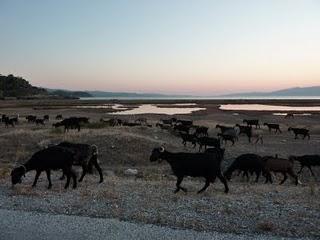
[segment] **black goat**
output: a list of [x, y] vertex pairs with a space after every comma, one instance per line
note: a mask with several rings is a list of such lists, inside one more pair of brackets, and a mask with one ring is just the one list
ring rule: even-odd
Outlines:
[[225, 146], [226, 145], [228, 140], [229, 141], [232, 143], [233, 146], [236, 140], [235, 136], [221, 133], [218, 133], [217, 135], [221, 140], [225, 142]]
[[9, 119], [9, 117], [5, 117], [4, 119], [5, 127], [9, 127], [10, 126], [15, 127], [15, 123], [14, 125], [15, 121], [13, 119]]
[[70, 117], [73, 118], [78, 119], [79, 123], [84, 123], [85, 124], [89, 123], [89, 118], [85, 117]]
[[208, 145], [210, 147], [220, 148], [220, 140], [216, 138], [212, 137], [208, 137], [204, 136], [206, 137], [201, 137], [197, 138], [197, 142], [199, 145], [199, 153], [204, 145], [205, 149], [207, 149]]
[[62, 120], [63, 118], [61, 114], [59, 114], [56, 116], [56, 120]]
[[17, 116], [10, 119], [10, 120], [14, 122], [14, 124], [18, 124], [19, 120], [19, 117]]
[[166, 130], [172, 129], [171, 125], [159, 123], [156, 123], [156, 127], [160, 127], [161, 129]]
[[49, 117], [50, 119], [49, 115], [44, 115], [43, 119], [46, 121], [49, 121]]
[[[57, 145], [57, 146], [66, 148], [74, 154], [74, 160], [73, 165], [78, 165], [82, 166], [82, 174], [80, 178], [79, 177], [79, 182], [81, 182], [86, 174], [88, 172], [92, 172], [92, 166], [95, 166], [99, 174], [100, 178], [99, 184], [103, 182], [103, 175], [101, 167], [99, 166], [98, 159], [98, 149], [96, 145], [82, 144], [66, 142], [61, 142], [61, 143]], [[63, 179], [64, 175], [60, 178]]]
[[251, 119], [247, 120], [249, 119], [245, 119], [244, 118], [243, 123], [245, 123], [249, 126], [255, 126], [257, 130], [258, 126], [260, 128], [259, 120], [255, 119]]
[[50, 147], [39, 151], [34, 154], [25, 164], [12, 170], [11, 175], [11, 180], [13, 185], [17, 184], [22, 182], [21, 178], [28, 172], [32, 170], [36, 170], [36, 175], [32, 186], [35, 187], [37, 183], [39, 177], [42, 171], [46, 171], [48, 182], [49, 182], [48, 189], [52, 188], [51, 177], [51, 170], [57, 170], [61, 169], [67, 177], [67, 181], [64, 188], [68, 188], [70, 182], [70, 178], [73, 177], [73, 188], [76, 188], [77, 184], [75, 172], [72, 169], [72, 165], [74, 161], [74, 154], [65, 148], [54, 146], [55, 147]]
[[57, 127], [64, 126], [65, 133], [66, 132], [70, 130], [68, 129], [78, 129], [79, 132], [80, 130], [80, 122], [77, 118], [71, 117], [73, 118], [67, 118], [61, 121], [62, 122], [54, 123], [53, 126], [57, 128]]
[[278, 131], [279, 133], [283, 133], [282, 132], [280, 128], [280, 125], [279, 124], [269, 123], [264, 123], [264, 126], [267, 126], [269, 130], [270, 133], [274, 128], [276, 134]]
[[166, 125], [172, 125], [177, 122], [177, 119], [175, 118], [172, 118], [168, 119], [160, 119], [161, 122]]
[[192, 143], [193, 147], [196, 147], [196, 136], [192, 134], [190, 134], [180, 133], [180, 137], [181, 137], [183, 141], [182, 142], [182, 143], [185, 147], [187, 143], [188, 142]]
[[43, 119], [36, 119], [35, 122], [36, 125], [45, 125], [44, 121], [46, 120]]
[[229, 180], [231, 179], [232, 175], [232, 174], [235, 170], [239, 170], [244, 172], [244, 176], [248, 177], [247, 178], [247, 181], [249, 181], [249, 177], [248, 173], [253, 173], [253, 171], [256, 175], [256, 179], [254, 180], [258, 183], [259, 177], [264, 168], [264, 163], [259, 155], [253, 154], [244, 154], [239, 156], [235, 159], [235, 160], [230, 166], [224, 173], [224, 176]]
[[320, 166], [320, 155], [304, 155], [302, 156], [290, 156], [289, 159], [294, 161], [298, 161], [299, 162], [301, 167], [298, 173], [298, 174], [302, 173], [303, 168], [306, 167], [308, 168], [313, 176], [315, 176], [311, 168], [313, 166]]
[[4, 122], [7, 117], [7, 115], [6, 114], [2, 114], [1, 118], [1, 122]]
[[221, 132], [221, 133], [225, 133], [224, 132], [232, 129], [232, 130], [235, 128], [231, 127], [230, 127], [222, 125], [217, 124], [216, 127], [217, 128], [219, 128]]
[[28, 115], [27, 117], [26, 115], [26, 119], [29, 123], [32, 122], [36, 122], [34, 121], [38, 118], [36, 116], [32, 115]]
[[295, 128], [289, 127], [288, 129], [289, 133], [290, 131], [294, 131], [293, 132], [295, 135], [295, 139], [299, 138], [298, 137], [298, 135], [302, 135], [304, 140], [307, 136], [309, 140], [310, 138], [310, 134], [308, 129], [304, 128]]
[[195, 129], [195, 135], [198, 136], [208, 136], [208, 129], [210, 128], [203, 126], [193, 126]]
[[239, 135], [243, 134], [247, 135], [247, 136], [251, 134], [252, 127], [250, 126], [245, 126], [237, 124], [234, 126], [239, 128]]
[[162, 160], [165, 160], [169, 163], [174, 174], [177, 178], [175, 194], [181, 189], [186, 193], [187, 189], [180, 186], [182, 181], [185, 176], [198, 177], [204, 177], [206, 181], [204, 187], [197, 192], [200, 193], [206, 190], [209, 185], [215, 181], [216, 177], [218, 177], [225, 187], [225, 193], [228, 193], [229, 190], [228, 185], [226, 180], [222, 174], [220, 165], [223, 158], [224, 153], [224, 149], [211, 149], [204, 153], [172, 153], [165, 150], [163, 147], [153, 149], [150, 159], [151, 162]]
[[133, 122], [124, 121], [122, 124], [124, 126], [133, 127], [137, 126], [141, 126], [141, 123]]
[[174, 128], [174, 130], [181, 132], [183, 132], [187, 134], [189, 134], [190, 128], [191, 127], [187, 125], [183, 125], [179, 124], [180, 125], [175, 125]]

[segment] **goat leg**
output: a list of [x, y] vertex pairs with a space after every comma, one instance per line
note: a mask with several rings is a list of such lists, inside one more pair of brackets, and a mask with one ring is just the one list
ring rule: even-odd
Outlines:
[[70, 171], [70, 175], [72, 176], [73, 182], [73, 188], [74, 190], [77, 186], [77, 178], [76, 174], [72, 168]]
[[282, 181], [280, 182], [280, 186], [281, 185], [285, 182], [287, 178], [287, 174], [284, 172], [282, 172], [282, 173], [284, 177]]
[[93, 160], [93, 157], [89, 163], [89, 165], [94, 165], [98, 172], [100, 177], [99, 183], [102, 183], [103, 181], [103, 175], [102, 170], [98, 163], [98, 161], [96, 157], [97, 156], [93, 156], [95, 157]]
[[207, 177], [204, 187], [197, 192], [199, 194], [206, 190], [208, 188], [210, 184], [210, 181]]
[[299, 171], [298, 170], [298, 174], [301, 174], [304, 167], [304, 165], [301, 165], [301, 167]]
[[223, 176], [220, 172], [217, 176], [222, 183], [224, 184], [225, 190], [224, 192], [227, 193], [229, 192], [229, 188], [226, 180], [224, 176]]
[[311, 167], [312, 166], [308, 166], [309, 169], [313, 177], [315, 177], [315, 175], [312, 170]]
[[37, 171], [35, 177], [32, 187], [35, 187], [37, 183], [39, 177], [41, 173], [41, 171]]
[[46, 170], [47, 179], [49, 184], [48, 185], [48, 189], [51, 189], [52, 188], [51, 175], [51, 171], [50, 170]]
[[61, 177], [58, 179], [63, 180], [65, 179], [65, 173], [63, 172]]
[[183, 180], [183, 176], [178, 176], [176, 184], [176, 190], [173, 192], [175, 193], [179, 192], [180, 189], [184, 191], [185, 192], [188, 190], [184, 188], [180, 186], [180, 185]]

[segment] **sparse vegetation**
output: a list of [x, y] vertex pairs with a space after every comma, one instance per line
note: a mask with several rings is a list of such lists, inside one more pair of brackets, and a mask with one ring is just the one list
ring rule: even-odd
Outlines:
[[[50, 114], [50, 121], [44, 126], [36, 126], [27, 122], [24, 117], [16, 128], [6, 128], [0, 124], [0, 144], [2, 151], [0, 155], [0, 197], [5, 208], [32, 211], [39, 211], [60, 214], [71, 214], [87, 216], [116, 218], [126, 221], [155, 224], [177, 228], [192, 229], [199, 231], [219, 231], [237, 233], [262, 234], [282, 236], [314, 237], [319, 235], [320, 213], [319, 204], [319, 183], [305, 170], [299, 177], [304, 184], [295, 186], [289, 180], [283, 186], [263, 184], [264, 176], [260, 177], [259, 182], [255, 184], [252, 176], [249, 183], [235, 172], [229, 185], [230, 191], [228, 195], [223, 194], [223, 185], [218, 181], [201, 196], [195, 194], [203, 185], [203, 178], [186, 178], [182, 185], [190, 192], [173, 194], [176, 178], [172, 175], [170, 167], [166, 163], [152, 164], [149, 160], [151, 150], [166, 143], [166, 148], [173, 152], [197, 152], [190, 146], [183, 147], [180, 137], [158, 127], [126, 127], [122, 126], [110, 127], [99, 122], [102, 114], [100, 111], [48, 109], [34, 111], [25, 108], [21, 109], [4, 109], [3, 113], [24, 115], [31, 114], [42, 116]], [[96, 144], [100, 150], [98, 158], [105, 175], [105, 182], [97, 184], [97, 171], [94, 176], [87, 175], [83, 182], [78, 184], [78, 189], [66, 191], [63, 189], [64, 181], [59, 181], [62, 172], [52, 172], [53, 189], [48, 192], [45, 173], [41, 176], [36, 190], [30, 187], [35, 173], [28, 173], [23, 180], [23, 184], [11, 189], [10, 172], [13, 168], [24, 162], [35, 152], [51, 144], [56, 144], [62, 141], [67, 141], [91, 144]], [[237, 156], [250, 152], [263, 156], [274, 152], [285, 159], [289, 155], [300, 155], [306, 152], [319, 154], [319, 115], [307, 119], [296, 117], [290, 124], [300, 125], [306, 121], [314, 133], [310, 141], [294, 140], [287, 131], [282, 134], [269, 134], [265, 128], [264, 145], [249, 144], [246, 136], [241, 136], [234, 146], [227, 146], [222, 166], [223, 171], [227, 169]], [[209, 136], [214, 136], [218, 133], [214, 126], [220, 123], [231, 127], [236, 122], [241, 122], [245, 114], [237, 116], [209, 109], [207, 115], [200, 115], [195, 114], [190, 116], [195, 124], [209, 127]], [[74, 130], [64, 133], [64, 128], [53, 128], [52, 123], [58, 122], [54, 118], [59, 113], [65, 117], [76, 116], [90, 117], [90, 124], [82, 128], [80, 132]], [[123, 173], [129, 168], [138, 169], [138, 175], [130, 177]], [[149, 115], [146, 119], [153, 125], [159, 121], [159, 116]], [[269, 114], [263, 114], [258, 118], [270, 123], [274, 117]], [[281, 180], [283, 176], [272, 176], [275, 182]], [[320, 172], [318, 167], [314, 167], [315, 176], [319, 176]], [[296, 163], [293, 170], [298, 173], [300, 166]], [[279, 117], [280, 124], [285, 125], [284, 119]], [[75, 167], [79, 175], [82, 169]], [[122, 117], [131, 121], [135, 119]]]

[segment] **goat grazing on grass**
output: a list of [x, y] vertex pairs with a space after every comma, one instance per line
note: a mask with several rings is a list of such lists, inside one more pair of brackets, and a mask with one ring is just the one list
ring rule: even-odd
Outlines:
[[37, 183], [39, 177], [43, 170], [46, 172], [48, 181], [49, 182], [48, 189], [52, 188], [51, 177], [51, 170], [57, 170], [62, 169], [63, 173], [67, 176], [67, 180], [65, 185], [65, 189], [68, 188], [70, 182], [71, 176], [73, 180], [73, 188], [76, 188], [77, 184], [76, 175], [72, 169], [72, 165], [74, 161], [74, 154], [65, 148], [54, 146], [39, 151], [34, 154], [25, 164], [12, 170], [11, 175], [11, 180], [13, 185], [17, 184], [22, 182], [22, 177], [28, 172], [34, 170], [36, 171], [36, 175], [32, 186], [35, 187]]
[[275, 157], [269, 156], [265, 156], [267, 157], [263, 157], [264, 164], [264, 168], [266, 179], [265, 183], [269, 183], [268, 182], [272, 183], [271, 172], [278, 172], [282, 173], [284, 177], [282, 181], [281, 180], [280, 185], [284, 183], [285, 182], [287, 178], [287, 174], [291, 176], [291, 177], [295, 179], [295, 184], [298, 185], [298, 178], [296, 174], [294, 173], [293, 169], [294, 161], [291, 159], [286, 159]]
[[313, 177], [314, 176], [315, 178], [315, 174], [313, 172], [311, 167], [314, 166], [320, 166], [320, 155], [304, 155], [302, 156], [290, 156], [289, 159], [293, 161], [297, 161], [299, 162], [301, 167], [299, 171], [298, 170], [298, 174], [301, 174], [304, 167], [307, 167], [310, 171]]
[[78, 118], [70, 117], [72, 118], [67, 118], [65, 119], [60, 122], [55, 123], [52, 125], [56, 128], [62, 126], [64, 126], [64, 131], [66, 132], [70, 130], [68, 129], [78, 129], [79, 132], [80, 130], [80, 120], [79, 122]]
[[298, 135], [302, 135], [304, 140], [307, 136], [310, 141], [310, 134], [308, 129], [304, 128], [295, 128], [289, 127], [288, 129], [289, 133], [290, 131], [294, 131], [293, 132], [295, 136], [295, 139], [299, 138], [298, 137]]
[[[98, 149], [96, 145], [82, 144], [66, 142], [62, 142], [56, 146], [61, 147], [62, 147], [67, 149], [73, 153], [74, 155], [74, 160], [73, 165], [78, 165], [82, 166], [82, 173], [80, 179], [79, 177], [79, 182], [81, 182], [86, 174], [88, 172], [92, 172], [92, 166], [95, 166], [99, 174], [100, 178], [99, 184], [103, 182], [103, 175], [101, 167], [99, 166], [98, 159]], [[64, 177], [64, 173], [61, 178], [62, 180]]]
[[275, 130], [275, 133], [280, 132], [278, 133], [282, 133], [281, 128], [280, 130], [280, 126], [279, 124], [269, 123], [264, 123], [264, 126], [267, 126], [269, 130], [270, 133], [272, 130]]
[[264, 168], [264, 163], [259, 155], [253, 154], [243, 154], [239, 156], [234, 160], [234, 161], [224, 173], [224, 176], [229, 180], [231, 179], [232, 175], [232, 173], [236, 170], [243, 171], [245, 176], [247, 177], [247, 181], [249, 181], [249, 174], [247, 173], [255, 173], [256, 177], [255, 182], [258, 182], [260, 174], [261, 174]]
[[257, 128], [255, 129], [260, 128], [259, 120], [257, 119], [245, 119], [244, 118], [243, 123], [245, 123], [249, 126], [254, 126]]
[[204, 187], [197, 192], [200, 193], [204, 191], [209, 187], [210, 183], [213, 183], [217, 176], [224, 185], [226, 194], [229, 190], [228, 185], [226, 180], [222, 174], [220, 166], [224, 153], [224, 149], [209, 149], [204, 153], [172, 153], [165, 150], [163, 146], [159, 148], [154, 148], [150, 157], [151, 162], [162, 160], [166, 160], [169, 164], [174, 174], [177, 178], [175, 194], [180, 190], [187, 192], [186, 188], [180, 186], [182, 181], [185, 176], [198, 177], [204, 177], [206, 181]]

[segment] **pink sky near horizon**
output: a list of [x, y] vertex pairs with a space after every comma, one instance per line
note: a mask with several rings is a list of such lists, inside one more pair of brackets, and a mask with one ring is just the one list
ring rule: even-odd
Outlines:
[[206, 96], [210, 95], [257, 91], [271, 91], [294, 87], [304, 87], [320, 85], [320, 2], [312, 0], [272, 0], [260, 1], [250, 0], [238, 1], [234, 0], [216, 1], [203, 0], [199, 1], [183, 0], [172, 1], [166, 0], [160, 2], [140, 0], [136, 1], [104, 1], [93, 3], [86, 1], [39, 1], [20, 3], [4, 0], [0, 5], [0, 44], [1, 48], [0, 67], [0, 75], [13, 74], [24, 78], [34, 85], [43, 87], [76, 90], [89, 90], [199, 95]]

